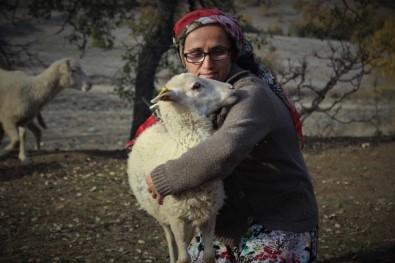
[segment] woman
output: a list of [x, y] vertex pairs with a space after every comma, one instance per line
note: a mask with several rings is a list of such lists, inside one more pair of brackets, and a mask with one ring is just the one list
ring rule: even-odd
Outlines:
[[[231, 83], [237, 91], [238, 101], [233, 107], [217, 115], [218, 128], [212, 136], [177, 159], [156, 167], [147, 178], [147, 184], [152, 195], [160, 204], [166, 195], [176, 194], [212, 180], [223, 179], [227, 198], [223, 207], [217, 217], [214, 246], [216, 250], [217, 262], [315, 262], [318, 239], [318, 211], [312, 183], [300, 149], [300, 144], [303, 140], [298, 115], [292, 103], [279, 85], [270, 71], [256, 64], [253, 59], [251, 46], [246, 42], [236, 19], [232, 16], [214, 9], [200, 9], [187, 14], [174, 25], [174, 42], [176, 46], [178, 58], [187, 71], [202, 77]], [[198, 235], [189, 247], [189, 251], [195, 263], [200, 261], [203, 249]], [[187, 176], [183, 178], [176, 177], [180, 170]]]

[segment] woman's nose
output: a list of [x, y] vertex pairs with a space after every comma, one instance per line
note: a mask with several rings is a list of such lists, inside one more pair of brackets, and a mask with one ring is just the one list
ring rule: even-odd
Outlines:
[[205, 57], [202, 63], [202, 67], [206, 68], [210, 68], [214, 65], [214, 61], [211, 59], [209, 55], [205, 56]]

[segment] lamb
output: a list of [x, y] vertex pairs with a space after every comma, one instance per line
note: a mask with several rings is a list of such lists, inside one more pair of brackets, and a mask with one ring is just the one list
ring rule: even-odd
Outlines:
[[10, 138], [10, 143], [0, 150], [0, 158], [4, 157], [12, 151], [15, 147], [20, 146], [19, 157], [23, 165], [31, 162], [26, 153], [24, 140], [25, 128], [30, 126], [36, 116], [38, 116], [40, 110], [61, 91], [66, 88], [71, 88], [89, 91], [92, 85], [89, 79], [77, 61], [69, 58], [64, 58], [53, 63], [48, 69], [36, 76], [32, 76], [20, 71], [10, 71], [0, 70], [0, 121], [5, 133]]
[[216, 214], [223, 204], [225, 196], [222, 181], [215, 181], [177, 195], [166, 196], [160, 206], [148, 193], [145, 177], [158, 165], [164, 163], [168, 160], [177, 158], [190, 148], [198, 144], [213, 133], [213, 125], [209, 115], [221, 108], [232, 105], [236, 100], [233, 88], [230, 84], [207, 79], [203, 79], [189, 73], [183, 73], [172, 78], [160, 94], [151, 101], [158, 110], [161, 121], [144, 131], [137, 139], [128, 158], [128, 166], [127, 170], [130, 186], [140, 206], [156, 219], [164, 229], [169, 251], [171, 263], [191, 262], [187, 248], [196, 230], [200, 228], [205, 246], [204, 255], [204, 262], [215, 262], [215, 256], [212, 244], [214, 232]]

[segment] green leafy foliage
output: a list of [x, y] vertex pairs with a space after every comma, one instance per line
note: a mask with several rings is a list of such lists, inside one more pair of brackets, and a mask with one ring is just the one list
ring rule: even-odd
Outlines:
[[395, 80], [395, 18], [391, 17], [385, 20], [381, 28], [374, 32], [364, 40], [370, 55], [372, 59], [371, 64], [374, 68], [380, 69], [383, 75], [388, 77], [388, 80], [393, 83]]
[[352, 26], [344, 27], [344, 25], [353, 25], [353, 18], [347, 14], [341, 14], [345, 11], [343, 6], [328, 6], [323, 4], [326, 2], [306, 2], [301, 8], [303, 19], [291, 25], [288, 34], [292, 36], [309, 37], [323, 39], [348, 40], [350, 39], [353, 30]]

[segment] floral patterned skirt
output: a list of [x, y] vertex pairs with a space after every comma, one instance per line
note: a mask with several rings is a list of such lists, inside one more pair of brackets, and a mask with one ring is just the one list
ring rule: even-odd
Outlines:
[[[255, 224], [249, 228], [246, 234], [241, 240], [239, 247], [232, 247], [217, 241], [213, 241], [216, 257], [216, 263], [269, 263], [286, 262], [299, 263], [316, 262], [317, 255], [318, 235], [318, 228], [312, 231], [303, 233], [298, 233], [275, 230], [269, 230], [261, 225]], [[190, 245], [188, 251], [194, 263], [198, 263], [202, 262], [203, 254], [203, 245], [201, 242], [201, 235], [198, 234]]]

